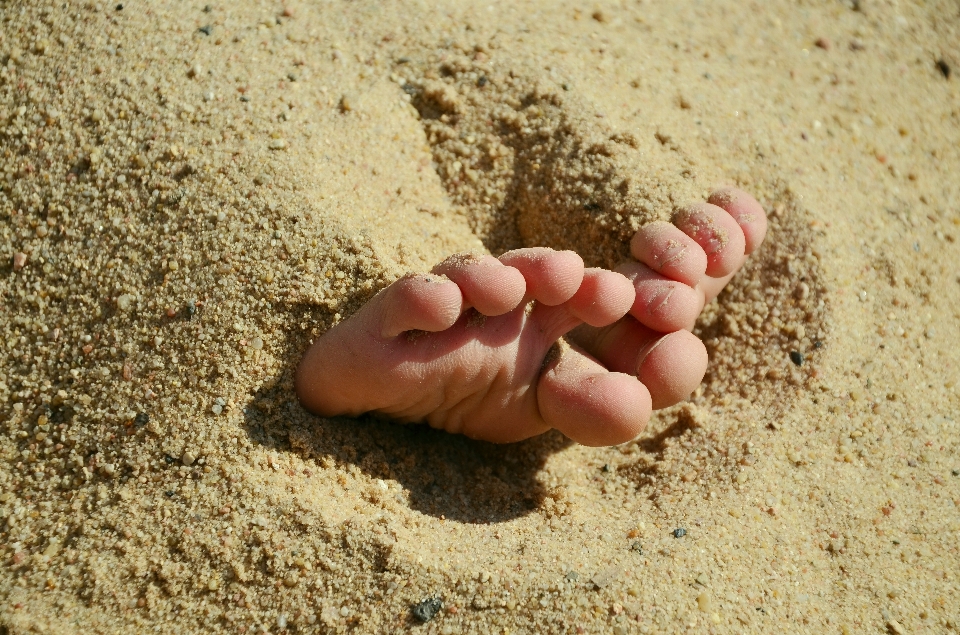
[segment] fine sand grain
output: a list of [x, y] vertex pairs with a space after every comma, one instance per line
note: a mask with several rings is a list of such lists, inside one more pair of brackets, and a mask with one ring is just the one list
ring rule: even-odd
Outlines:
[[[960, 10], [954, 0], [895, 0], [532, 2], [134, 2], [5, 2], [0, 16], [0, 633], [642, 633], [681, 632], [940, 633], [960, 630]], [[767, 242], [698, 323], [712, 360], [706, 379], [689, 402], [658, 413], [640, 439], [614, 448], [579, 448], [555, 433], [503, 448], [418, 427], [311, 417], [297, 405], [291, 371], [310, 342], [404, 272], [424, 270], [454, 251], [481, 253], [535, 245], [576, 249], [590, 265], [616, 265], [635, 229], [726, 183], [754, 192], [771, 217]]]

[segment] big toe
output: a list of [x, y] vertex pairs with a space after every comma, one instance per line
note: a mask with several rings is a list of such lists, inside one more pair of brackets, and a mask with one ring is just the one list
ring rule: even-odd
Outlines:
[[700, 384], [705, 374], [708, 362], [707, 351], [701, 340], [688, 331], [682, 330], [662, 336], [645, 356], [636, 375], [651, 393], [653, 409], [666, 408], [687, 399]]
[[636, 376], [650, 392], [653, 409], [659, 409], [673, 405], [689, 397], [701, 382], [706, 371], [708, 359], [706, 350], [702, 342], [687, 330], [681, 330], [666, 334], [646, 327], [631, 316], [627, 316], [606, 329], [591, 329], [582, 327], [573, 333], [573, 339], [610, 370]]
[[649, 420], [651, 409], [650, 392], [635, 376], [608, 370], [575, 348], [565, 347], [559, 359], [546, 367], [538, 384], [537, 396], [540, 412], [546, 423], [580, 444], [591, 446], [608, 446], [623, 443], [637, 436]]

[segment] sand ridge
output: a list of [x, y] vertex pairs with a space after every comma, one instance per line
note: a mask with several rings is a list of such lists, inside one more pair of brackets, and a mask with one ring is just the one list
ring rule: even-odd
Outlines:
[[[956, 341], [960, 319], [960, 136], [958, 94], [960, 24], [954, 3], [855, 2], [522, 4], [238, 3], [14, 3], [3, 7], [0, 34], [0, 349], [0, 623], [6, 632], [589, 632], [949, 632], [957, 629], [960, 481]], [[772, 218], [768, 241], [697, 325], [713, 363], [692, 402], [661, 412], [637, 441], [612, 449], [581, 448], [554, 434], [505, 448], [476, 443], [416, 426], [309, 418], [292, 399], [292, 368], [308, 343], [398, 276], [427, 269], [454, 251], [483, 252], [533, 244], [577, 248], [591, 264], [615, 263], [631, 230], [726, 182], [754, 192]], [[411, 608], [438, 596], [444, 607], [424, 625]]]

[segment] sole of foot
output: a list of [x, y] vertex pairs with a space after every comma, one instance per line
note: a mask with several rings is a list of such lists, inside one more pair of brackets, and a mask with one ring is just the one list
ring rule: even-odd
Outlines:
[[767, 218], [762, 206], [749, 194], [734, 188], [724, 188], [714, 192], [705, 203], [692, 204], [679, 210], [670, 222], [653, 223], [640, 229], [630, 242], [633, 259], [616, 268], [634, 284], [635, 301], [627, 316], [610, 326], [602, 328], [580, 327], [572, 333], [572, 339], [609, 369], [634, 375], [650, 390], [654, 409], [666, 408], [687, 399], [701, 382], [709, 360], [703, 343], [690, 332], [706, 303], [714, 299], [761, 244], [767, 233]]
[[509, 251], [498, 258], [460, 254], [448, 258], [427, 274], [409, 275], [391, 284], [350, 317], [319, 338], [306, 353], [297, 371], [296, 386], [301, 403], [310, 411], [326, 416], [374, 413], [402, 422], [424, 421], [436, 428], [494, 442], [519, 441], [555, 428], [576, 441], [590, 445], [609, 445], [637, 435], [651, 415], [651, 394], [635, 376], [610, 371], [561, 337], [581, 324], [602, 327], [617, 323], [635, 303], [634, 285], [621, 273], [585, 268], [578, 254], [542, 248]]

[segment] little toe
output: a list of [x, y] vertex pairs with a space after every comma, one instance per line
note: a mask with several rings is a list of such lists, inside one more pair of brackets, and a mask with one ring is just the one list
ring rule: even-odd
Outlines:
[[540, 413], [546, 423], [580, 444], [597, 447], [620, 444], [635, 438], [642, 430], [649, 419], [651, 411], [651, 397], [645, 386], [633, 376], [608, 370], [591, 358], [574, 348], [565, 345], [558, 360], [548, 365], [542, 375], [537, 388], [537, 397]]
[[707, 258], [706, 275], [713, 277], [722, 277], [736, 271], [743, 263], [745, 251], [745, 238], [742, 230], [733, 217], [722, 208], [708, 203], [696, 203], [687, 206], [678, 211], [673, 220], [676, 227], [692, 238], [702, 248]]
[[382, 291], [379, 297], [366, 305], [379, 316], [379, 334], [384, 337], [394, 337], [406, 331], [417, 330], [434, 332], [448, 329], [455, 323], [463, 311], [464, 299], [459, 286], [447, 277], [434, 274], [415, 274], [401, 278]]
[[584, 323], [597, 327], [612, 324], [627, 314], [634, 302], [635, 294], [632, 283], [623, 275], [598, 268], [585, 269], [581, 285], [573, 297], [561, 305], [551, 306], [537, 302], [530, 315], [530, 320], [537, 325], [544, 342], [553, 342], [574, 328]]
[[616, 271], [624, 275], [633, 282], [636, 295], [630, 314], [645, 326], [663, 333], [692, 328], [703, 307], [703, 295], [693, 288], [658, 274], [642, 263], [630, 261], [618, 266]]
[[662, 221], [658, 221], [642, 227], [631, 240], [631, 252], [636, 259], [662, 275], [692, 287], [696, 286], [704, 275], [707, 268], [707, 255], [696, 241], [672, 224]]
[[767, 216], [762, 206], [752, 195], [733, 187], [717, 190], [709, 197], [708, 202], [725, 210], [737, 223], [743, 232], [745, 239], [745, 254], [749, 255], [755, 251], [763, 241], [767, 233], [768, 223]]
[[459, 286], [464, 298], [464, 308], [472, 307], [482, 314], [488, 316], [497, 316], [511, 311], [521, 303], [527, 286], [523, 276], [518, 270], [503, 264], [497, 259], [488, 255], [455, 254], [433, 268], [432, 273], [445, 276]]
[[584, 264], [582, 258], [573, 251], [557, 251], [549, 248], [538, 247], [518, 249], [506, 252], [500, 256], [499, 261], [503, 264], [519, 271], [525, 280], [526, 290], [524, 300], [534, 299], [543, 304], [549, 306], [559, 305], [567, 301], [575, 295], [580, 287], [584, 276]]

